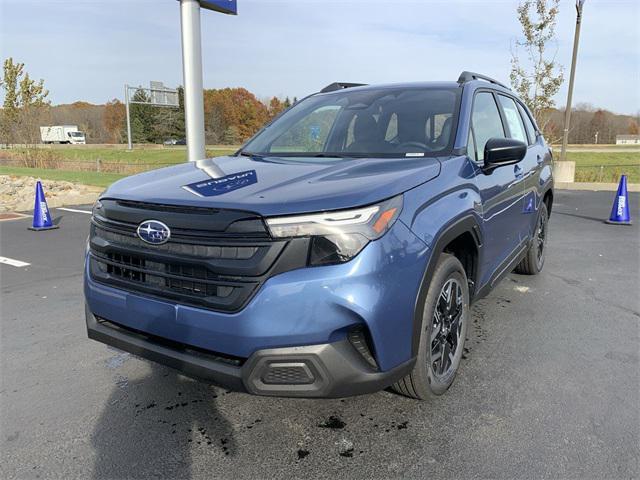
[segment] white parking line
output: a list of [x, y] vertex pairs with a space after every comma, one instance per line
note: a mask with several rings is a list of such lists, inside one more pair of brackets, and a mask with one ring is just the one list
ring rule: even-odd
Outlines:
[[5, 257], [0, 256], [0, 264], [5, 264], [20, 268], [23, 267], [30, 265], [30, 263], [24, 262], [17, 260]]
[[66, 208], [62, 207], [58, 207], [57, 210], [61, 210], [70, 212], [79, 213], [91, 214], [93, 212], [78, 209]]

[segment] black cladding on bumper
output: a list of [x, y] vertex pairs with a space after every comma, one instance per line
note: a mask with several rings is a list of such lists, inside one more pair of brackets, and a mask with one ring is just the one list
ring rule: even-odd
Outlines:
[[413, 366], [415, 358], [389, 371], [381, 372], [374, 370], [347, 339], [328, 344], [258, 350], [245, 360], [228, 357], [211, 352], [204, 352], [125, 328], [107, 320], [97, 318], [85, 307], [86, 321], [89, 338], [178, 370], [186, 375], [208, 381], [238, 391], [245, 391], [251, 394], [292, 397], [343, 397], [374, 392], [386, 388], [406, 375]]

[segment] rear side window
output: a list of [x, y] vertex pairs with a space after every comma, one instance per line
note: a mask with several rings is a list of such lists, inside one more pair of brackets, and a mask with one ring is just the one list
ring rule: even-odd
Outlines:
[[505, 138], [505, 133], [497, 105], [492, 94], [488, 92], [480, 92], [475, 96], [471, 122], [473, 131], [475, 138], [475, 144], [477, 148], [477, 160], [480, 161], [484, 160], [484, 148], [487, 142], [491, 138]]
[[536, 129], [533, 124], [529, 116], [526, 112], [522, 105], [518, 105], [521, 115], [524, 120], [525, 127], [527, 131], [529, 138], [529, 144], [535, 143], [537, 135], [536, 133]]
[[503, 95], [498, 95], [498, 98], [501, 104], [510, 133], [511, 138], [524, 142], [525, 144], [528, 143], [527, 135], [524, 124], [514, 100]]

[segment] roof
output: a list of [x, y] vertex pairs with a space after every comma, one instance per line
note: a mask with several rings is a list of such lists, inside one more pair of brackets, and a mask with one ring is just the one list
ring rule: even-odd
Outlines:
[[[371, 85], [365, 85], [349, 87], [348, 91], [360, 91], [390, 89], [447, 89], [460, 88], [466, 86], [472, 86], [476, 88], [489, 88], [508, 93], [513, 94], [512, 91], [498, 84], [494, 84], [483, 80], [471, 80], [462, 84], [455, 81], [430, 81], [410, 82], [394, 83]], [[338, 92], [345, 92], [345, 87], [335, 90], [320, 94], [330, 94]]]
[[467, 71], [463, 71], [456, 82], [418, 82], [375, 85], [371, 85], [359, 83], [343, 82], [335, 82], [322, 89], [319, 93], [324, 94], [331, 93], [348, 89], [355, 89], [360, 91], [388, 89], [418, 89], [441, 88], [457, 88], [469, 84], [476, 88], [481, 86], [486, 87], [488, 84], [497, 90], [505, 92], [512, 93], [508, 86], [491, 77], [479, 73]]
[[635, 135], [627, 134], [624, 134], [620, 135], [616, 135], [616, 139], [625, 140], [635, 140], [640, 139], [640, 135], [634, 134]]
[[[412, 82], [394, 83], [371, 85], [365, 85], [347, 88], [350, 91], [365, 91], [370, 90], [393, 89], [414, 89], [437, 88], [457, 88], [461, 85], [454, 81], [444, 82], [435, 82]], [[346, 89], [341, 89], [327, 93], [330, 94], [336, 92], [344, 91]]]

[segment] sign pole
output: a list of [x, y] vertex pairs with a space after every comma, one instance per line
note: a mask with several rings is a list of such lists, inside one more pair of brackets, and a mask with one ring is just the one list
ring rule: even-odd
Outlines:
[[125, 88], [125, 102], [126, 112], [127, 130], [128, 146], [128, 150], [132, 150], [132, 138], [131, 133], [130, 110], [129, 91], [129, 87], [126, 83]]
[[206, 158], [204, 124], [204, 110], [201, 37], [200, 16], [200, 2], [196, 0], [180, 0], [183, 65], [184, 87], [184, 99], [187, 149], [189, 161], [198, 161]]

